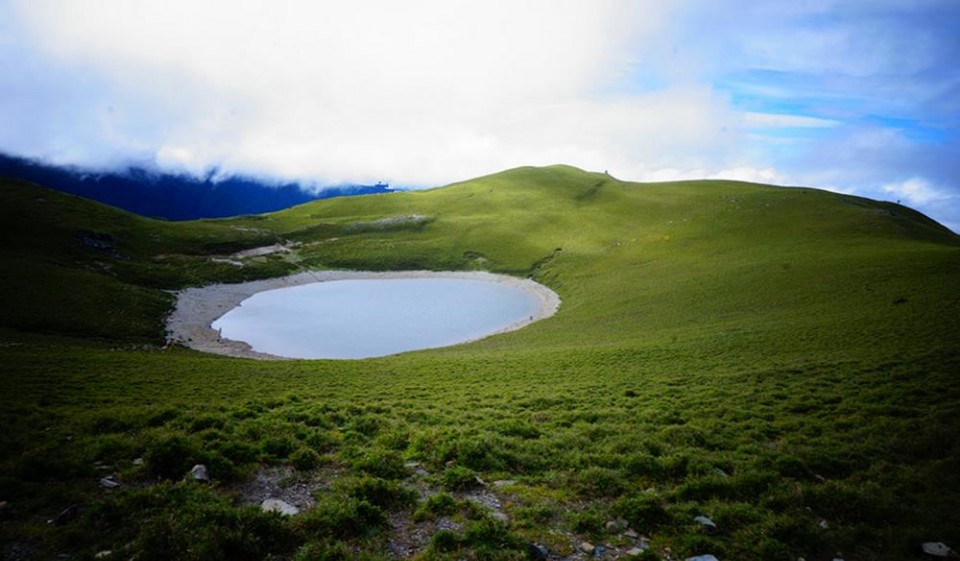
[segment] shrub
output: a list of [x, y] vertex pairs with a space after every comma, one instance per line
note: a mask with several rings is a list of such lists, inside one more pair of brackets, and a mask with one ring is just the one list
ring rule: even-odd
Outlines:
[[352, 481], [345, 489], [349, 496], [362, 501], [366, 501], [375, 506], [386, 509], [398, 508], [408, 506], [414, 503], [416, 499], [416, 492], [396, 482], [367, 476]]
[[144, 457], [146, 464], [155, 475], [167, 479], [178, 479], [184, 476], [197, 461], [200, 455], [200, 451], [194, 442], [179, 434], [175, 434], [159, 438], [149, 445]]
[[320, 455], [312, 449], [304, 447], [301, 447], [291, 454], [289, 459], [292, 465], [298, 470], [304, 471], [313, 469], [320, 465], [321, 459]]
[[442, 492], [431, 496], [423, 503], [419, 506], [414, 515], [415, 521], [422, 521], [440, 516], [451, 515], [457, 510], [457, 503], [455, 498], [448, 493]]
[[622, 499], [616, 502], [613, 509], [617, 515], [627, 520], [635, 530], [642, 532], [650, 532], [670, 523], [672, 518], [659, 498], [647, 495], [641, 495]]
[[401, 456], [398, 452], [392, 450], [374, 449], [365, 451], [359, 458], [354, 461], [354, 467], [363, 472], [378, 477], [386, 479], [404, 479], [408, 474]]
[[445, 489], [452, 491], [462, 491], [467, 490], [478, 485], [476, 474], [468, 468], [461, 466], [454, 466], [445, 470], [442, 475], [442, 484]]

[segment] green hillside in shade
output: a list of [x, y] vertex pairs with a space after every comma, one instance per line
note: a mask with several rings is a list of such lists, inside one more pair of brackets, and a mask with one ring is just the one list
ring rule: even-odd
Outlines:
[[[904, 206], [821, 191], [724, 181], [632, 183], [566, 166], [519, 168], [433, 190], [325, 200], [266, 215], [174, 223], [152, 220], [24, 183], [0, 179], [0, 365], [0, 500], [7, 500], [0, 537], [29, 559], [70, 553], [82, 558], [107, 550], [143, 559], [324, 559], [328, 558], [519, 559], [540, 554], [572, 558], [583, 541], [604, 546], [612, 559], [642, 542], [604, 526], [620, 517], [649, 541], [648, 559], [711, 553], [722, 559], [921, 559], [920, 543], [939, 540], [960, 547], [960, 236]], [[484, 270], [532, 278], [554, 289], [563, 301], [558, 315], [524, 329], [465, 345], [361, 361], [248, 361], [165, 347], [163, 323], [177, 288], [330, 268], [370, 270]], [[243, 505], [244, 486], [276, 465], [296, 468], [285, 483], [311, 487], [317, 506], [288, 519]], [[182, 479], [196, 462], [211, 467], [209, 486]], [[234, 252], [280, 243], [291, 251], [244, 258]], [[490, 511], [469, 498], [495, 495], [502, 507]], [[60, 525], [45, 523], [73, 504], [78, 513]], [[105, 472], [124, 484], [108, 491], [97, 484]], [[708, 531], [693, 519], [707, 515], [720, 530]], [[480, 488], [476, 478], [510, 484]]]

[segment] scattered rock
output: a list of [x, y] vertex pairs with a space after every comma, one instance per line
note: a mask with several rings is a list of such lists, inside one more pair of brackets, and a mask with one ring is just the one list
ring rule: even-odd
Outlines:
[[97, 559], [103, 559], [108, 557], [112, 555], [112, 551], [110, 550], [104, 550], [95, 554], [94, 558]]
[[921, 547], [924, 553], [934, 556], [941, 557], [949, 557], [952, 553], [952, 549], [942, 542], [924, 542]]
[[637, 539], [640, 537], [639, 535], [635, 530], [628, 528], [623, 533], [624, 536], [631, 539]]
[[592, 544], [588, 542], [582, 542], [578, 545], [580, 550], [588, 555], [593, 555], [597, 548]]
[[605, 546], [601, 545], [597, 545], [594, 552], [594, 556], [597, 557], [601, 557], [606, 553], [607, 549]]
[[111, 475], [103, 478], [102, 477], [99, 481], [100, 486], [104, 488], [111, 489], [121, 486], [121, 483], [114, 480]]
[[719, 561], [718, 558], [713, 555], [709, 554], [700, 555], [688, 558], [684, 561]]
[[695, 521], [703, 526], [707, 533], [711, 534], [716, 533], [719, 529], [716, 524], [709, 518], [703, 515], [695, 517]]
[[209, 474], [206, 466], [202, 464], [198, 464], [192, 467], [190, 474], [192, 478], [197, 481], [206, 482], [210, 480]]
[[137, 466], [145, 464], [144, 463], [144, 459], [141, 457], [132, 460], [132, 464]]
[[547, 561], [549, 554], [549, 550], [544, 546], [540, 544], [536, 543], [531, 543], [527, 545], [528, 557], [534, 561]]
[[647, 548], [635, 547], [627, 551], [626, 555], [630, 557], [636, 557], [642, 554], [646, 549]]
[[822, 530], [828, 530], [829, 526], [828, 522], [824, 519], [820, 519], [818, 523], [818, 527]]
[[75, 518], [79, 514], [79, 509], [77, 505], [71, 505], [65, 509], [55, 518], [48, 520], [48, 524], [57, 525], [61, 525], [69, 522]]
[[264, 500], [261, 504], [261, 509], [266, 512], [277, 512], [284, 516], [290, 516], [298, 514], [301, 511], [296, 507], [282, 500], [270, 498]]
[[623, 532], [628, 528], [629, 524], [624, 518], [619, 518], [614, 520], [609, 521], [605, 524], [605, 528], [608, 533], [613, 534], [617, 534]]

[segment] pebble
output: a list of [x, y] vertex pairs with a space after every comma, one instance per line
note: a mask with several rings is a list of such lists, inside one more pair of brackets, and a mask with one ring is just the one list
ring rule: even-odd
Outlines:
[[100, 486], [104, 488], [111, 489], [121, 486], [121, 483], [116, 481], [112, 479], [112, 476], [108, 476], [100, 479], [99, 482]]
[[266, 512], [277, 512], [284, 516], [290, 516], [298, 514], [301, 511], [296, 507], [282, 500], [269, 498], [261, 502], [261, 509]]
[[628, 528], [624, 533], [623, 531], [623, 535], [628, 538], [635, 539], [639, 538], [639, 534], [634, 530]]
[[209, 474], [206, 466], [202, 464], [196, 464], [191, 470], [191, 475], [193, 479], [197, 481], [201, 481], [205, 482], [210, 480]]
[[708, 533], [713, 533], [718, 531], [718, 528], [715, 522], [713, 522], [710, 518], [700, 515], [702, 516], [696, 516], [694, 520], [700, 524], [705, 528]]
[[588, 542], [581, 542], [579, 545], [579, 549], [586, 554], [591, 555], [595, 552], [596, 548], [594, 545]]
[[141, 457], [139, 457], [132, 460], [132, 464], [135, 465], [143, 465], [144, 463], [144, 459]]
[[645, 550], [645, 548], [635, 547], [627, 551], [626, 555], [630, 557], [635, 557], [641, 555]]
[[607, 532], [611, 534], [615, 534], [620, 533], [624, 531], [628, 528], [628, 523], [624, 518], [620, 518], [613, 520], [609, 521], [605, 524], [605, 528]]
[[947, 557], [951, 555], [952, 549], [942, 542], [924, 542], [921, 547], [924, 553], [934, 556], [941, 557]]
[[527, 547], [528, 553], [528, 557], [534, 561], [545, 561], [548, 557], [549, 553], [548, 549], [544, 546], [540, 544], [536, 543], [530, 543]]
[[96, 559], [103, 559], [108, 557], [112, 555], [112, 551], [110, 550], [102, 550], [104, 551], [97, 552], [94, 557]]

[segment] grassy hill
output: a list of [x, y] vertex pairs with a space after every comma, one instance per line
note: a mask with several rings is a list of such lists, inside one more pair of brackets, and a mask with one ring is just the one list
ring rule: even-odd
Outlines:
[[[639, 184], [563, 166], [515, 169], [438, 189], [321, 201], [266, 215], [177, 223], [150, 220], [24, 183], [4, 181], [0, 209], [0, 422], [0, 490], [6, 555], [43, 558], [66, 552], [84, 558], [104, 550], [144, 559], [315, 559], [419, 555], [422, 559], [536, 558], [545, 546], [553, 557], [576, 556], [582, 540], [608, 548], [609, 559], [641, 543], [604, 525], [621, 517], [650, 541], [650, 559], [710, 553], [724, 559], [898, 559], [921, 558], [919, 543], [939, 540], [960, 548], [960, 237], [906, 207], [810, 189], [715, 181]], [[564, 301], [558, 315], [524, 329], [466, 345], [362, 361], [246, 361], [163, 347], [163, 318], [172, 303], [170, 290], [192, 285], [275, 276], [305, 268], [483, 270], [532, 277], [556, 290]], [[250, 483], [279, 466], [295, 466], [281, 483], [311, 490], [316, 507], [286, 519], [242, 504]], [[277, 242], [292, 251], [242, 259], [232, 253]], [[182, 479], [196, 462], [210, 467], [210, 485]], [[123, 486], [105, 490], [97, 481], [111, 472]], [[60, 524], [45, 524], [73, 504], [78, 509]], [[718, 524], [716, 532], [693, 520], [701, 514]], [[474, 478], [511, 483], [483, 487]]]

